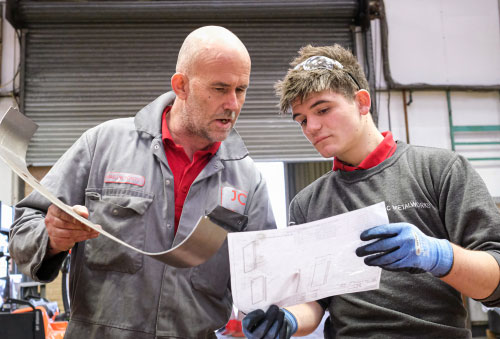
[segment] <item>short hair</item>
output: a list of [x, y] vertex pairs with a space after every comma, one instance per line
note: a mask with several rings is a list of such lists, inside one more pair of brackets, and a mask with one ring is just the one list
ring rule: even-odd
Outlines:
[[[367, 80], [361, 67], [352, 53], [338, 44], [331, 46], [322, 46], [316, 47], [309, 45], [301, 48], [298, 52], [298, 56], [290, 63], [291, 67], [282, 81], [278, 81], [275, 85], [276, 94], [280, 99], [279, 106], [282, 113], [288, 112], [292, 104], [296, 99], [305, 100], [311, 93], [315, 93], [330, 89], [343, 95], [350, 100], [354, 100], [355, 94], [359, 89], [368, 89], [369, 85]], [[309, 70], [306, 70], [301, 67], [295, 68], [298, 64], [314, 56], [325, 56], [338, 62], [343, 66], [343, 69], [336, 68], [330, 69], [321, 68]]]

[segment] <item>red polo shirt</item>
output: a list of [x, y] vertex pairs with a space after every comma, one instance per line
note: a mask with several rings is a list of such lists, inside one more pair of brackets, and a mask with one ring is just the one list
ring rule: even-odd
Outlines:
[[335, 158], [334, 157], [333, 170], [335, 171], [339, 170], [346, 171], [352, 171], [360, 169], [368, 169], [376, 166], [392, 156], [396, 150], [397, 146], [396, 142], [394, 140], [391, 131], [381, 133], [384, 137], [383, 141], [379, 145], [357, 166], [353, 166]]
[[184, 203], [190, 188], [196, 178], [219, 148], [221, 143], [217, 142], [212, 145], [206, 150], [201, 150], [194, 153], [192, 163], [181, 145], [175, 144], [169, 131], [166, 120], [166, 116], [172, 106], [167, 106], [163, 112], [162, 121], [162, 136], [166, 157], [174, 178], [175, 215], [175, 233], [177, 231]]

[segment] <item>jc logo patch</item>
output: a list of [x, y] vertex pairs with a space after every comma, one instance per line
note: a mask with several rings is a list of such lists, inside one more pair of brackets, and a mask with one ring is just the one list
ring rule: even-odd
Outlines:
[[226, 186], [221, 188], [221, 201], [220, 205], [230, 210], [243, 214], [245, 208], [247, 197], [247, 192], [242, 191], [231, 187]]

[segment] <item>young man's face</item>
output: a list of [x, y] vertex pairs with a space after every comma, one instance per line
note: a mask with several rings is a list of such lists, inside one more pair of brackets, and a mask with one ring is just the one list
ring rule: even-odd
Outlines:
[[328, 90], [310, 94], [302, 103], [299, 98], [292, 103], [292, 112], [294, 121], [300, 124], [303, 132], [306, 137], [323, 157], [327, 158], [334, 157], [341, 159], [349, 159], [349, 151], [355, 151], [363, 131], [363, 119], [355, 100], [348, 100], [344, 95]]
[[209, 54], [199, 62], [189, 78], [189, 94], [186, 102], [187, 114], [183, 117], [184, 127], [193, 135], [201, 138], [211, 143], [224, 140], [228, 136], [238, 117], [244, 103], [250, 76], [250, 63], [236, 54], [226, 53]]

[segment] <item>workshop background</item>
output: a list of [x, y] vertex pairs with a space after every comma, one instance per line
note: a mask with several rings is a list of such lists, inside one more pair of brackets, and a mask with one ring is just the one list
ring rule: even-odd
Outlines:
[[[322, 45], [338, 43], [353, 50], [363, 66], [369, 80], [373, 101], [372, 112], [381, 131], [391, 130], [396, 138], [412, 144], [452, 149], [468, 157], [485, 182], [496, 203], [500, 203], [500, 0], [378, 0], [242, 1], [228, 0], [206, 1], [55, 1], [0, 0], [1, 58], [0, 112], [14, 105], [40, 126], [29, 147], [26, 160], [32, 173], [40, 179], [82, 132], [106, 120], [133, 115], [147, 103], [170, 88], [169, 80], [174, 71], [177, 52], [185, 36], [196, 27], [212, 24], [227, 27], [240, 37], [247, 47], [252, 58], [251, 84], [245, 105], [236, 126], [251, 154], [267, 178], [280, 228], [286, 225], [288, 202], [297, 192], [313, 180], [331, 169], [332, 161], [323, 159], [302, 135], [299, 126], [288, 116], [279, 116], [273, 86], [284, 75], [297, 50], [305, 44]], [[1, 229], [8, 229], [12, 220], [12, 206], [30, 192], [29, 188], [0, 161]], [[60, 276], [54, 283], [39, 286], [23, 278], [20, 283], [35, 288], [63, 308]], [[479, 305], [466, 299], [470, 313], [470, 326], [484, 330], [489, 319]], [[6, 259], [0, 257], [0, 278], [5, 277]], [[6, 236], [0, 236], [0, 251], [6, 252]], [[61, 178], [61, 183], [71, 184], [71, 178]]]

